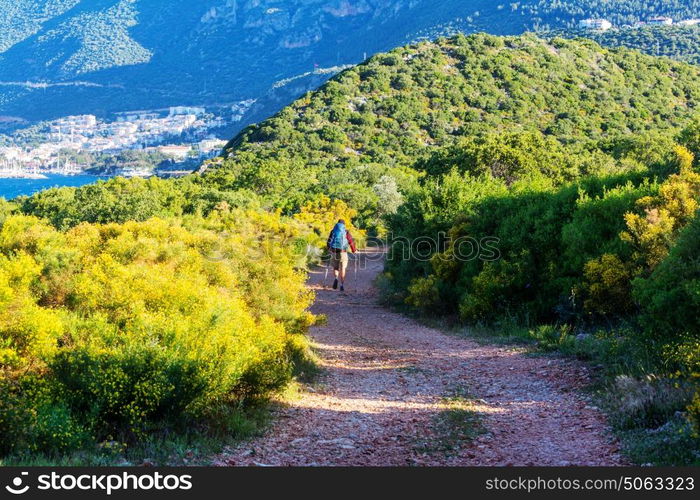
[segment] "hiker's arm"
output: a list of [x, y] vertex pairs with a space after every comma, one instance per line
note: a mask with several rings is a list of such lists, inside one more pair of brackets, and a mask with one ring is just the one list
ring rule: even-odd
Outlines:
[[346, 237], [353, 253], [356, 253], [356, 248], [355, 243], [350, 232], [348, 231], [346, 231]]
[[329, 234], [327, 241], [326, 247], [330, 250], [331, 242], [333, 234], [333, 232], [332, 230]]

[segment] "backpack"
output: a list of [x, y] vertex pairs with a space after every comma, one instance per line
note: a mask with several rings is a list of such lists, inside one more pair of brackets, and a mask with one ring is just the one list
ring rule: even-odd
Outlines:
[[343, 224], [337, 223], [331, 232], [330, 243], [330, 248], [338, 250], [346, 250], [348, 245], [346, 234], [346, 228]]

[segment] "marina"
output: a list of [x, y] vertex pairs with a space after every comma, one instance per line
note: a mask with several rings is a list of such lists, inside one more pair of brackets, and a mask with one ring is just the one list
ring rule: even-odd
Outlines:
[[73, 187], [77, 187], [108, 179], [110, 177], [82, 174], [68, 175], [57, 173], [42, 173], [37, 177], [32, 176], [31, 174], [12, 177], [8, 176], [4, 176], [2, 171], [0, 171], [0, 197], [7, 199], [11, 199], [21, 196], [28, 196], [43, 190], [55, 187], [61, 187], [66, 186]]

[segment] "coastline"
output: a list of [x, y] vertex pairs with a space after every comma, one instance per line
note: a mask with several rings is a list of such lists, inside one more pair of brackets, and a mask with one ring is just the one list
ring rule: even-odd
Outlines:
[[30, 196], [36, 193], [47, 189], [59, 187], [78, 187], [94, 183], [100, 180], [106, 180], [115, 176], [85, 173], [66, 174], [54, 172], [43, 172], [40, 177], [23, 175], [19, 176], [0, 176], [0, 198], [4, 198], [10, 200], [22, 196]]
[[48, 177], [44, 174], [28, 172], [16, 172], [0, 171], [0, 179], [47, 179]]

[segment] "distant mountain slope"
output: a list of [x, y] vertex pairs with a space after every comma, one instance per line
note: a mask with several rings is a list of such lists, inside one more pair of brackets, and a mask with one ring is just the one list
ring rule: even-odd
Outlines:
[[[360, 62], [366, 56], [424, 37], [430, 38], [452, 30], [486, 31], [498, 34], [515, 34], [536, 28], [569, 26], [588, 15], [604, 15], [621, 24], [659, 13], [681, 17], [700, 16], [700, 0], [663, 2], [635, 0], [525, 0], [515, 3], [474, 0], [165, 0], [0, 0], [0, 115], [17, 116], [33, 120], [78, 113], [102, 114], [129, 109], [151, 109], [183, 104], [224, 104], [264, 96], [276, 82], [320, 68]], [[68, 86], [28, 86], [25, 82], [72, 83]], [[295, 94], [281, 94], [273, 101], [288, 102]], [[257, 113], [268, 114], [279, 108], [269, 104]]]
[[621, 26], [627, 24], [631, 25], [638, 21], [643, 20], [656, 16], [668, 16], [678, 20], [699, 17], [700, 2], [696, 0], [529, 0], [516, 3], [512, 2], [505, 6], [517, 10], [531, 18], [542, 28], [554, 28], [563, 23], [572, 26], [576, 26], [576, 21], [582, 18], [593, 17], [606, 18], [616, 25]]
[[[278, 81], [306, 73], [317, 68], [360, 62], [364, 56], [402, 44], [416, 31], [472, 11], [470, 3], [481, 5], [485, 1], [465, 2], [448, 0], [437, 6], [426, 0], [336, 0], [202, 0], [55, 0], [51, 2], [0, 0], [0, 55], [0, 114], [36, 119], [71, 113], [94, 112], [98, 114], [127, 109], [154, 109], [179, 104], [224, 104], [263, 96]], [[25, 87], [24, 82], [70, 82], [89, 81], [93, 86], [51, 87], [38, 90]]]
[[365, 162], [411, 163], [424, 149], [447, 144], [462, 136], [482, 133], [503, 126], [520, 129], [537, 129], [564, 142], [597, 141], [622, 134], [673, 128], [695, 112], [700, 102], [700, 69], [624, 49], [605, 50], [593, 41], [556, 38], [548, 42], [533, 35], [502, 37], [479, 34], [416, 44], [375, 56], [365, 63], [342, 73], [318, 90], [298, 100], [274, 117], [247, 129], [229, 144], [229, 153], [234, 157], [249, 151], [260, 157], [304, 159], [308, 153], [319, 162], [342, 162], [354, 159]]
[[584, 37], [592, 39], [606, 47], [626, 47], [638, 50], [650, 55], [671, 57], [678, 60], [696, 64], [700, 63], [700, 26], [647, 26], [639, 28], [631, 28], [615, 29], [602, 32], [576, 29], [568, 30], [560, 30], [545, 34], [548, 36], [561, 35], [569, 38]]

